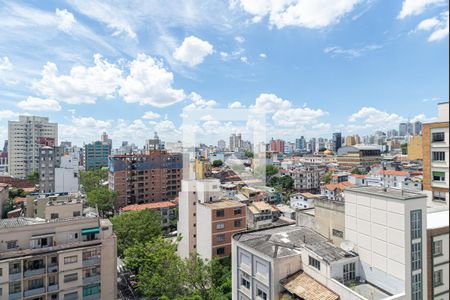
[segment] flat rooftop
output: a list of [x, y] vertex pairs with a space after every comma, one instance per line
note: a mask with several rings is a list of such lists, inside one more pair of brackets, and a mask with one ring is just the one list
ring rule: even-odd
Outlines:
[[427, 198], [425, 194], [410, 192], [412, 191], [398, 190], [400, 189], [387, 188], [385, 189], [381, 187], [369, 186], [357, 186], [353, 187], [349, 187], [345, 189], [346, 193], [352, 192], [357, 193], [362, 193], [370, 195], [379, 196], [400, 200], [410, 200], [414, 199]]
[[233, 236], [234, 240], [239, 242], [265, 255], [275, 258], [285, 257], [299, 254], [303, 248], [309, 249], [322, 257], [325, 261], [330, 262], [337, 261], [348, 257], [349, 253], [339, 248], [328, 242], [326, 238], [318, 233], [307, 227], [301, 226], [284, 226], [274, 228], [243, 233], [238, 233]]
[[245, 205], [238, 201], [228, 200], [221, 200], [221, 201], [202, 203], [200, 203], [200, 204], [210, 208], [213, 209], [220, 209], [236, 207], [241, 207]]
[[66, 218], [62, 218], [47, 220], [40, 218], [32, 218], [22, 217], [14, 218], [0, 219], [0, 229], [4, 229], [22, 227], [26, 226], [43, 224], [54, 223], [62, 223], [81, 220], [86, 220], [86, 222], [93, 221], [99, 219], [95, 216], [82, 216], [78, 217]]
[[441, 211], [433, 212], [427, 214], [427, 229], [435, 229], [440, 228], [449, 227], [449, 209]]

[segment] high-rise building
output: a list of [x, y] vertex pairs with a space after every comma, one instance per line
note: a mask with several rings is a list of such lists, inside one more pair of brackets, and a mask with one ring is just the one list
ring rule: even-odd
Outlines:
[[219, 140], [218, 143], [218, 149], [222, 151], [226, 149], [226, 141], [224, 140]]
[[449, 115], [449, 104], [448, 102], [438, 104], [438, 121], [436, 122], [423, 124], [422, 138], [423, 154], [423, 187], [433, 201], [438, 201], [447, 205], [449, 205], [449, 184], [450, 180], [449, 175]]
[[339, 133], [333, 133], [333, 137], [332, 135], [333, 141], [333, 149], [332, 149], [334, 153], [337, 153], [338, 149], [342, 147], [342, 135], [339, 131]]
[[345, 139], [345, 145], [347, 146], [351, 146], [356, 145], [356, 140], [354, 136], [347, 136]]
[[8, 152], [0, 152], [0, 176], [5, 175], [8, 173]]
[[418, 121], [416, 121], [415, 123], [414, 121], [413, 128], [413, 135], [420, 135], [422, 132], [422, 122]]
[[172, 200], [177, 196], [181, 188], [181, 181], [183, 165], [182, 154], [178, 153], [169, 153], [164, 150], [156, 150], [143, 154], [135, 154], [115, 155], [109, 156], [109, 176], [108, 180], [109, 184], [109, 189], [117, 193], [116, 201], [114, 205], [116, 210], [130, 204], [138, 204]]
[[161, 141], [157, 133], [157, 132], [154, 133], [154, 137], [153, 139], [149, 139], [146, 141], [146, 145], [144, 146], [144, 150], [148, 152], [150, 152], [156, 150], [163, 150], [165, 149], [165, 145], [163, 141]]
[[61, 158], [64, 154], [64, 147], [54, 147], [44, 146], [39, 149], [39, 162], [40, 160], [39, 169], [39, 191], [42, 193], [51, 193], [55, 192], [55, 168], [60, 168]]
[[406, 136], [408, 133], [408, 123], [400, 123], [399, 126], [399, 136]]
[[239, 132], [238, 134], [233, 133], [230, 137], [229, 150], [232, 151], [241, 150], [242, 146], [242, 136]]
[[295, 147], [296, 149], [294, 150], [299, 151], [305, 151], [307, 147], [306, 146], [306, 141], [304, 137], [305, 136], [302, 136], [298, 139], [296, 139]]
[[87, 171], [96, 170], [108, 167], [108, 158], [111, 154], [112, 146], [112, 142], [108, 137], [106, 133], [103, 133], [101, 141], [96, 141], [85, 145], [84, 158], [85, 170]]
[[9, 174], [13, 177], [24, 178], [31, 173], [38, 170], [39, 166], [39, 149], [43, 146], [54, 146], [58, 144], [58, 123], [50, 123], [48, 117], [28, 116], [19, 116], [19, 121], [8, 121], [8, 156]]
[[271, 152], [284, 153], [285, 145], [285, 144], [284, 140], [278, 139], [274, 140], [273, 138], [270, 143], [270, 150]]
[[38, 197], [28, 203], [34, 207], [29, 211], [36, 216], [5, 219], [0, 220], [0, 239], [5, 242], [0, 244], [0, 299], [117, 299], [117, 267], [116, 238], [113, 232], [111, 222], [106, 219], [100, 219], [94, 212], [84, 213], [82, 200], [70, 197], [61, 197], [57, 195], [50, 195], [46, 197]]

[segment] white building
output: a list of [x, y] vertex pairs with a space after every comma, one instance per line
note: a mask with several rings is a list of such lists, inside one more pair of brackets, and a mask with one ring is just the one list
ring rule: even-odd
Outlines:
[[318, 194], [304, 193], [295, 193], [297, 194], [292, 194], [290, 197], [290, 207], [294, 209], [305, 209], [314, 208], [314, 200], [322, 198], [322, 196]]
[[39, 148], [44, 145], [49, 145], [53, 146], [58, 144], [58, 123], [50, 123], [48, 118], [35, 116], [19, 116], [19, 121], [9, 121], [8, 124], [8, 164], [9, 174], [14, 177], [23, 178], [34, 171], [38, 170], [39, 164]]
[[392, 189], [387, 189], [372, 187], [353, 187], [345, 190], [345, 238], [354, 244], [354, 249], [360, 256], [362, 271], [365, 275], [366, 280], [392, 294], [404, 293], [407, 299], [427, 299], [426, 225], [426, 195]]
[[294, 189], [300, 191], [313, 191], [319, 189], [322, 176], [325, 174], [325, 168], [317, 166], [304, 166], [300, 167], [296, 167], [292, 169], [280, 170], [281, 175], [288, 175], [293, 178], [294, 182]]
[[61, 157], [60, 166], [57, 168], [55, 168], [55, 193], [61, 193], [66, 192], [68, 193], [77, 192], [79, 188], [79, 159], [74, 155], [66, 155]]

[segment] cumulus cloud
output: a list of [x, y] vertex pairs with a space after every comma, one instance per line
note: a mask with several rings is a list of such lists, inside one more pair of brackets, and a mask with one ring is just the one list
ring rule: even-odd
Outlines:
[[189, 66], [189, 67], [193, 67], [198, 65], [202, 63], [207, 56], [213, 53], [213, 46], [208, 42], [200, 39], [194, 36], [190, 36], [185, 38], [181, 45], [174, 50], [173, 57], [177, 60]]
[[95, 103], [97, 98], [111, 96], [115, 91], [121, 79], [122, 71], [115, 65], [110, 63], [99, 54], [94, 54], [94, 66], [89, 67], [83, 66], [76, 66], [71, 69], [69, 75], [59, 75], [56, 63], [48, 62], [44, 67], [41, 80], [33, 82], [33, 88], [42, 95], [48, 98], [72, 104], [90, 103], [91, 104]]
[[56, 9], [55, 14], [59, 21], [58, 28], [60, 30], [66, 32], [70, 32], [70, 31], [73, 27], [73, 26], [76, 22], [74, 15], [66, 10], [67, 9], [59, 10], [61, 9]]
[[184, 107], [184, 109], [188, 110], [199, 109], [209, 109], [214, 108], [217, 104], [218, 103], [214, 100], [208, 100], [203, 98], [198, 94], [194, 92], [192, 92], [189, 96], [188, 98], [192, 101], [191, 103]]
[[405, 18], [409, 16], [418, 15], [424, 12], [427, 7], [440, 4], [445, 3], [445, 0], [404, 0], [402, 6], [402, 8], [398, 16], [399, 20]]
[[264, 53], [260, 53], [259, 57], [260, 55], [260, 57], [265, 59], [266, 57], [267, 59], [267, 55]]
[[234, 109], [245, 108], [245, 104], [244, 106], [241, 102], [238, 101], [236, 101], [234, 102], [229, 104], [228, 107], [229, 108]]
[[261, 93], [257, 98], [256, 97], [255, 104], [251, 108], [258, 112], [261, 112], [272, 113], [278, 110], [286, 110], [290, 108], [291, 108], [291, 102], [283, 99], [274, 94]]
[[353, 10], [354, 8], [361, 0], [336, 0], [334, 1], [322, 0], [240, 0], [240, 5], [245, 11], [253, 16], [252, 22], [260, 22], [264, 17], [268, 17], [270, 25], [274, 25], [278, 28], [282, 28], [288, 26], [295, 26], [314, 29], [324, 28], [339, 22], [341, 18]]
[[5, 56], [1, 58], [0, 59], [0, 72], [13, 69], [12, 68], [12, 64], [9, 59], [9, 58]]
[[146, 111], [142, 118], [144, 119], [148, 119], [153, 120], [151, 119], [156, 119], [160, 118], [160, 115], [154, 112], [150, 111], [147, 112]]
[[285, 110], [279, 110], [271, 117], [276, 125], [288, 127], [300, 126], [309, 125], [315, 123], [320, 117], [324, 116], [328, 113], [320, 109], [313, 109], [306, 107], [300, 108], [293, 108]]
[[447, 11], [442, 13], [439, 17], [434, 17], [421, 21], [418, 25], [416, 29], [417, 31], [421, 30], [422, 31], [432, 31], [428, 39], [429, 42], [434, 42], [439, 41], [445, 38], [449, 35], [449, 12]]
[[18, 116], [18, 113], [14, 112], [10, 110], [0, 110], [0, 120], [10, 120]]
[[156, 60], [151, 57], [144, 54], [138, 54], [136, 59], [131, 62], [129, 75], [122, 81], [119, 93], [127, 103], [138, 103], [142, 105], [152, 105], [156, 107], [166, 107], [183, 100], [186, 96], [182, 89], [176, 89], [172, 87], [174, 78], [173, 74], [165, 68], [162, 62]]
[[363, 123], [368, 124], [374, 125], [381, 124], [397, 124], [404, 121], [404, 118], [394, 113], [388, 113], [384, 111], [379, 110], [373, 107], [362, 107], [359, 111], [351, 115], [349, 119], [350, 122], [363, 121]]
[[20, 109], [30, 111], [60, 111], [61, 107], [58, 101], [51, 99], [45, 99], [29, 96], [26, 100], [20, 101], [17, 105]]

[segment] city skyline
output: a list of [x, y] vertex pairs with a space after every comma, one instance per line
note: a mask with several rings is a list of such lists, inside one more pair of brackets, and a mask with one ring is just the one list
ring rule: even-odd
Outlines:
[[[0, 140], [7, 139], [7, 120], [17, 120], [19, 114], [46, 116], [60, 124], [60, 140], [71, 140], [78, 145], [96, 140], [102, 131], [107, 131], [113, 140], [140, 144], [157, 130], [168, 141], [180, 141], [183, 109], [206, 108], [247, 108], [267, 111], [267, 129], [275, 137], [293, 141], [300, 136], [329, 137], [335, 132], [364, 135], [377, 130], [397, 129], [398, 123], [409, 120], [433, 121], [435, 103], [448, 101], [448, 4], [444, 1], [423, 1], [409, 0], [392, 2], [343, 0], [324, 8], [304, 1], [309, 16], [294, 12], [301, 6], [290, 1], [279, 7], [268, 2], [243, 0], [217, 3], [192, 1], [178, 2], [156, 9], [154, 3], [133, 2], [113, 5], [97, 2], [88, 7], [80, 1], [52, 2], [41, 4], [23, 2], [3, 3], [0, 8], [0, 24], [7, 29], [0, 37]], [[227, 123], [206, 121], [201, 127], [206, 132], [231, 131]]]

